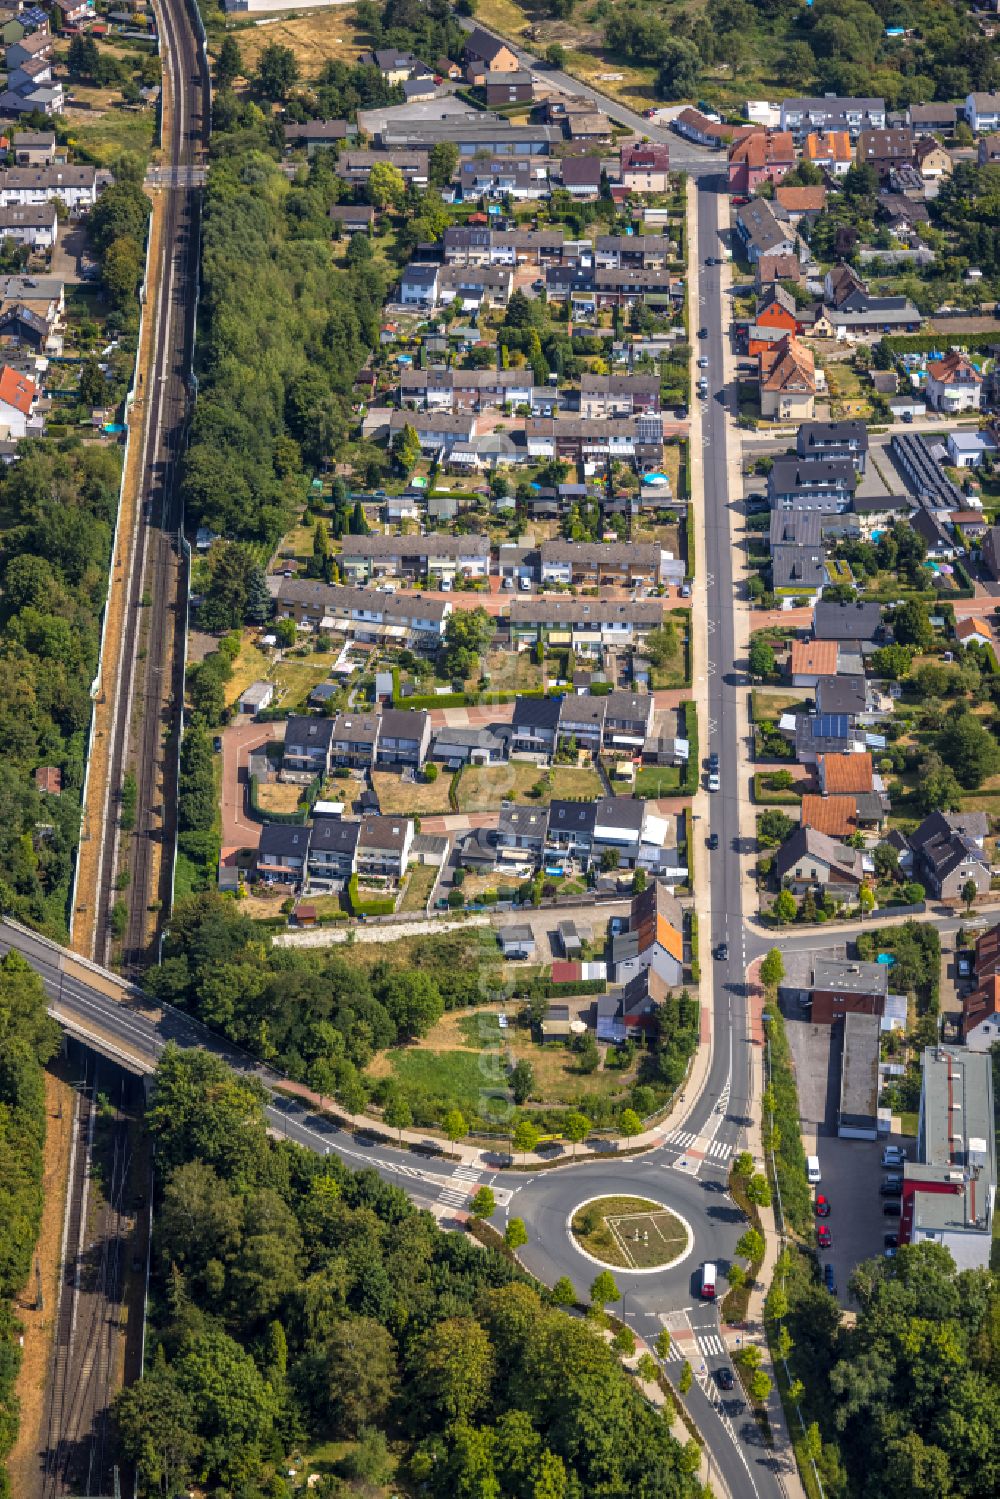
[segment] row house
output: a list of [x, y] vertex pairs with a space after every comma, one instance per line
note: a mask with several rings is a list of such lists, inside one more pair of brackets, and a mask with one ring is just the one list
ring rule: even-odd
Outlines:
[[796, 154], [792, 134], [787, 130], [758, 129], [734, 144], [729, 151], [728, 176], [729, 190], [732, 194], [748, 196], [755, 192], [763, 182], [779, 183], [796, 162]]
[[278, 578], [269, 580], [274, 598], [276, 617], [292, 619], [304, 628], [340, 633], [362, 642], [393, 643], [419, 650], [434, 650], [440, 645], [452, 607], [450, 601], [425, 598], [418, 593], [391, 594], [368, 588], [328, 585], [315, 580]]
[[392, 577], [420, 578], [465, 576], [484, 579], [489, 573], [490, 545], [488, 537], [431, 533], [423, 536], [388, 536], [377, 534], [343, 537], [338, 562], [344, 575], [351, 580]]
[[[436, 120], [416, 121], [409, 119], [379, 124], [375, 129], [381, 145], [388, 149], [431, 149], [440, 142], [451, 142], [457, 146], [461, 157], [471, 159], [483, 153], [499, 156], [552, 156], [555, 147], [563, 141], [563, 133], [558, 127], [532, 124], [512, 124], [498, 117], [493, 119], [487, 114], [478, 114], [474, 118], [454, 117]], [[359, 115], [359, 123], [365, 125], [363, 113]]]
[[399, 398], [403, 406], [445, 411], [479, 411], [487, 407], [504, 407], [532, 404], [532, 373], [529, 367], [522, 370], [460, 369], [433, 367], [400, 371]]
[[506, 157], [496, 157], [491, 159], [462, 162], [459, 171], [459, 187], [462, 200], [494, 199], [509, 198], [516, 202], [539, 201], [548, 198], [551, 194], [549, 157], [536, 157], [521, 159]]
[[14, 134], [12, 145], [15, 164], [19, 166], [40, 167], [51, 165], [56, 159], [56, 136], [54, 131], [19, 131]]
[[535, 862], [541, 859], [545, 840], [548, 815], [547, 809], [534, 806], [509, 803], [501, 807], [497, 823], [497, 856], [499, 862]]
[[287, 720], [283, 751], [283, 770], [325, 778], [333, 767], [362, 768], [407, 766], [416, 769], [423, 767], [429, 750], [431, 733], [430, 716], [427, 711], [386, 708], [380, 713], [347, 713], [329, 717], [294, 715]]
[[355, 871], [355, 862], [361, 826], [359, 821], [338, 816], [316, 815], [313, 822], [306, 864], [309, 887], [319, 889], [343, 888]]
[[388, 165], [398, 169], [406, 183], [420, 189], [427, 188], [429, 177], [429, 152], [425, 150], [381, 151], [367, 149], [347, 151], [338, 157], [337, 174], [353, 186], [366, 187], [374, 165]]
[[254, 858], [255, 871], [260, 878], [267, 881], [296, 885], [305, 880], [311, 829], [305, 825], [296, 825], [265, 823], [261, 830], [260, 839]]
[[422, 768], [430, 748], [431, 730], [430, 714], [424, 710], [386, 708], [380, 713], [375, 764], [380, 767], [389, 768], [406, 767], [416, 769]]
[[655, 587], [664, 581], [664, 552], [657, 543], [599, 543], [550, 540], [540, 544], [540, 578], [543, 585], [550, 584], [607, 587]]
[[502, 266], [490, 266], [472, 267], [446, 265], [438, 272], [436, 288], [438, 304], [446, 306], [455, 301], [459, 301], [464, 309], [475, 310], [482, 306], [494, 309], [505, 309], [513, 288], [513, 277], [510, 269]]
[[609, 269], [630, 268], [652, 270], [665, 268], [670, 260], [678, 258], [678, 246], [668, 235], [638, 234], [634, 235], [598, 235], [594, 248], [594, 264], [597, 269]]
[[668, 307], [683, 303], [683, 283], [678, 277], [673, 277], [664, 269], [657, 269], [622, 266], [617, 268], [595, 269], [593, 280], [595, 309], [631, 307], [637, 304]]
[[534, 230], [502, 231], [476, 226], [451, 226], [444, 231], [442, 246], [444, 262], [450, 266], [511, 266], [522, 264], [545, 266], [559, 262], [563, 257], [564, 234], [557, 230], [548, 231]]
[[48, 202], [23, 206], [0, 207], [0, 240], [9, 240], [32, 249], [50, 249], [55, 244], [57, 233], [57, 211], [52, 200]]
[[446, 410], [410, 411], [398, 410], [390, 414], [389, 426], [390, 442], [400, 430], [410, 427], [415, 431], [422, 451], [430, 455], [436, 455], [442, 452], [446, 455], [459, 443], [468, 443], [474, 435], [476, 424], [475, 413], [463, 412], [451, 412]]
[[664, 609], [658, 600], [613, 601], [596, 598], [551, 597], [512, 598], [506, 622], [512, 647], [518, 651], [531, 649], [540, 641], [555, 648], [565, 647], [587, 654], [596, 654], [610, 647], [628, 648], [641, 646], [650, 633], [662, 625]]
[[23, 207], [45, 203], [54, 199], [61, 200], [72, 213], [90, 209], [97, 200], [97, 174], [94, 166], [57, 164], [38, 168], [12, 167], [0, 171], [0, 207]]
[[656, 413], [621, 420], [609, 419], [588, 420], [569, 418], [530, 418], [526, 420], [525, 431], [529, 460], [545, 460], [551, 458], [592, 466], [603, 465], [610, 460], [658, 462], [663, 456], [663, 419]]
[[884, 129], [886, 122], [885, 99], [873, 97], [869, 98], [838, 97], [831, 95], [818, 98], [801, 97], [783, 100], [780, 109], [780, 122], [782, 131], [791, 131], [797, 142], [812, 131], [847, 131], [855, 141], [864, 129]]
[[661, 389], [658, 377], [639, 375], [597, 375], [584, 373], [581, 377], [580, 398], [580, 414], [586, 420], [629, 417], [639, 413], [658, 413], [661, 408]]

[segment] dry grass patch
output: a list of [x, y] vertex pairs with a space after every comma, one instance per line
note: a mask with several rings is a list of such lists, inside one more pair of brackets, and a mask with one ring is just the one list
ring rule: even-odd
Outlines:
[[412, 865], [408, 873], [406, 884], [401, 898], [397, 906], [398, 912], [424, 912], [438, 873], [437, 867], [432, 865]]
[[325, 63], [333, 60], [354, 63], [361, 52], [367, 49], [367, 44], [357, 28], [353, 7], [336, 6], [324, 9], [316, 9], [294, 17], [276, 19], [265, 25], [258, 24], [262, 17], [249, 26], [238, 24], [227, 29], [234, 32], [241, 51], [245, 73], [249, 75], [255, 71], [261, 53], [267, 45], [277, 44], [287, 47], [294, 53], [303, 79], [311, 79], [317, 75]]
[[227, 702], [232, 705], [254, 681], [269, 679], [272, 663], [270, 657], [261, 650], [249, 636], [244, 635], [239, 654], [234, 662], [232, 675], [226, 686]]
[[450, 811], [449, 793], [450, 775], [440, 773], [434, 782], [404, 781], [397, 773], [373, 771], [372, 783], [379, 800], [380, 810], [387, 815], [423, 815], [446, 814]]
[[257, 791], [258, 803], [262, 810], [280, 813], [289, 813], [298, 810], [301, 800], [303, 787], [295, 784], [276, 782], [259, 783]]

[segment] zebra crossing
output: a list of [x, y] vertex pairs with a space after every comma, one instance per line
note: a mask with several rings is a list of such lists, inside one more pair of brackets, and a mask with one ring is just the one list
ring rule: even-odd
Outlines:
[[718, 1328], [699, 1328], [693, 1326], [686, 1312], [670, 1313], [663, 1319], [671, 1338], [669, 1350], [665, 1360], [667, 1364], [689, 1361], [694, 1365], [697, 1360], [728, 1358], [729, 1352]]
[[695, 1154], [696, 1160], [687, 1166], [680, 1165], [678, 1169], [695, 1169], [704, 1162], [710, 1164], [726, 1164], [733, 1154], [733, 1146], [728, 1142], [707, 1138], [689, 1130], [677, 1130], [666, 1137], [666, 1143], [682, 1152], [691, 1151]]
[[443, 1186], [438, 1198], [438, 1203], [451, 1208], [465, 1208], [482, 1174], [480, 1170], [470, 1166], [463, 1165], [456, 1168], [448, 1182]]

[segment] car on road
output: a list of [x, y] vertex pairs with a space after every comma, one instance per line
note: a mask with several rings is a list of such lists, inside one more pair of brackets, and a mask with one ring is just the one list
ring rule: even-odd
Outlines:
[[699, 339], [706, 339], [708, 336], [708, 328], [705, 326], [701, 326], [698, 331], [698, 335]]
[[825, 1263], [823, 1272], [825, 1288], [829, 1291], [831, 1295], [836, 1295], [837, 1289], [835, 1274], [833, 1265], [829, 1263]]
[[708, 777], [708, 791], [715, 792], [721, 789], [721, 779], [718, 772], [711, 772]]
[[883, 1216], [898, 1219], [901, 1215], [902, 1206], [901, 1201], [897, 1199], [886, 1200], [883, 1204]]
[[884, 1148], [881, 1157], [881, 1164], [883, 1169], [903, 1166], [907, 1159], [907, 1152], [902, 1146], [890, 1145]]
[[718, 834], [714, 832], [709, 835], [707, 842], [707, 846], [710, 851], [718, 849], [720, 840]]
[[708, 758], [708, 768], [710, 772], [717, 772], [720, 767], [720, 762], [718, 752], [712, 752]]
[[830, 1216], [831, 1209], [831, 1205], [828, 1198], [825, 1194], [817, 1193], [815, 1199], [814, 1210], [817, 1217], [824, 1218]]
[[705, 267], [713, 267], [716, 263], [715, 257], [710, 255], [706, 257], [705, 262]]
[[715, 1378], [718, 1388], [725, 1391], [732, 1391], [734, 1388], [734, 1376], [732, 1370], [727, 1366], [721, 1366], [715, 1372]]
[[879, 1190], [880, 1195], [884, 1197], [893, 1196], [899, 1196], [901, 1192], [903, 1183], [903, 1176], [896, 1174], [891, 1174], [886, 1176], [880, 1184]]
[[708, 368], [709, 364], [709, 359], [705, 356], [700, 356], [697, 362], [699, 368], [704, 369]]
[[717, 961], [727, 961], [729, 956], [729, 949], [726, 941], [718, 944], [715, 950], [715, 957]]
[[818, 1227], [817, 1232], [817, 1239], [818, 1247], [822, 1249], [828, 1249], [832, 1247], [832, 1232], [829, 1226], [823, 1224]]

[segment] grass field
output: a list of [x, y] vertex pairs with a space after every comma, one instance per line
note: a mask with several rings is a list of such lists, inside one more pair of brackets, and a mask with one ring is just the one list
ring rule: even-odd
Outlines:
[[754, 721], [758, 722], [762, 719], [775, 719], [781, 714], [792, 709], [804, 709], [804, 699], [800, 691], [790, 692], [771, 691], [755, 689], [752, 694], [752, 709]]
[[239, 653], [233, 665], [233, 673], [226, 687], [227, 704], [233, 704], [254, 681], [267, 679], [271, 663], [270, 658], [256, 646], [248, 636], [244, 635]]
[[268, 675], [276, 687], [276, 703], [289, 708], [304, 706], [311, 690], [327, 680], [340, 651], [326, 652], [311, 652], [304, 656], [287, 656], [273, 665]]
[[122, 152], [134, 153], [146, 159], [153, 148], [156, 115], [153, 109], [141, 111], [112, 108], [102, 116], [86, 124], [74, 125], [68, 143], [90, 155], [99, 166], [109, 167]]
[[580, 1246], [596, 1258], [610, 1265], [628, 1269], [649, 1269], [672, 1262], [685, 1250], [689, 1241], [688, 1231], [683, 1223], [660, 1203], [642, 1198], [624, 1196], [602, 1198], [587, 1204], [573, 1216], [572, 1231]]
[[399, 775], [387, 772], [372, 772], [372, 783], [379, 800], [380, 810], [387, 815], [417, 815], [446, 814], [450, 811], [449, 792], [451, 777], [448, 773], [439, 774], [434, 782], [404, 781]]
[[[551, 772], [529, 763], [514, 761], [507, 765], [468, 767], [464, 770], [458, 786], [458, 809], [464, 813], [498, 810], [502, 800], [531, 801], [540, 806], [547, 806], [553, 798], [569, 798], [588, 799], [600, 797], [603, 788], [597, 772], [591, 769], [562, 766], [552, 767]], [[533, 787], [544, 782], [545, 790], [536, 797], [530, 795]]]
[[412, 865], [408, 873], [406, 886], [400, 901], [397, 906], [398, 911], [424, 911], [438, 872], [436, 866], [420, 864]]
[[656, 798], [672, 796], [679, 793], [681, 773], [679, 767], [644, 767], [637, 772], [634, 789], [636, 796], [643, 798]]
[[303, 788], [299, 785], [276, 782], [258, 784], [257, 797], [259, 806], [265, 811], [284, 813], [294, 812], [298, 809], [302, 795]]
[[255, 22], [231, 25], [226, 29], [234, 34], [242, 56], [245, 76], [252, 73], [265, 46], [277, 44], [287, 47], [294, 53], [302, 75], [307, 79], [316, 76], [326, 61], [337, 60], [352, 63], [368, 45], [356, 26], [354, 9], [350, 5], [311, 10], [298, 16], [271, 20], [266, 26]]

